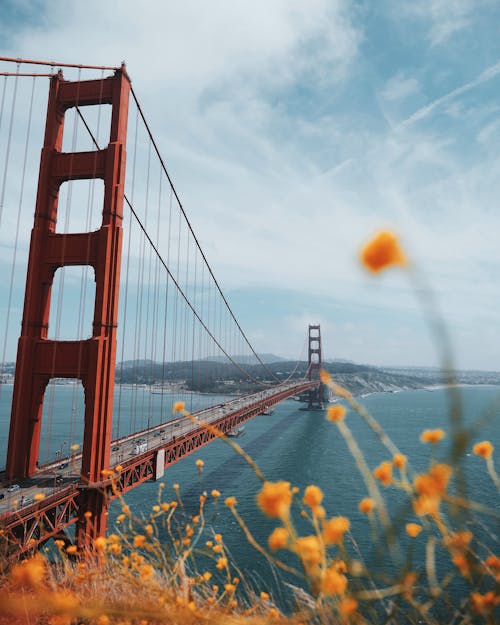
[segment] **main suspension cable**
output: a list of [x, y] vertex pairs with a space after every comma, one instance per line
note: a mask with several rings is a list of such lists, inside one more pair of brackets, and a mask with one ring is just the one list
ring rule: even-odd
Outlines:
[[155, 141], [132, 85], [131, 92], [138, 110], [157, 155], [177, 201], [180, 209], [204, 261], [208, 269], [216, 287], [226, 306], [232, 318], [239, 330], [246, 343], [257, 360], [274, 379], [279, 380], [275, 375], [266, 365], [255, 351], [246, 335], [236, 318], [220, 286], [204, 253], [196, 236], [179, 197], [168, 172], [158, 147]]

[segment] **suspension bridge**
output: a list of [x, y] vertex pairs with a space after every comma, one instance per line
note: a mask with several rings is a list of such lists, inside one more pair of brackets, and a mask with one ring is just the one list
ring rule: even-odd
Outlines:
[[[10, 558], [40, 547], [52, 538], [75, 542], [79, 550], [90, 548], [95, 538], [105, 533], [109, 501], [146, 481], [163, 477], [165, 468], [221, 435], [233, 433], [242, 422], [267, 412], [281, 400], [300, 395], [310, 409], [322, 408], [320, 325], [309, 325], [303, 360], [284, 364], [280, 372], [273, 371], [255, 351], [227, 301], [194, 232], [124, 66], [118, 67], [85, 66], [1, 57], [0, 62], [0, 337], [2, 352], [0, 370], [0, 551]], [[182, 401], [191, 415], [176, 414], [172, 407]]]

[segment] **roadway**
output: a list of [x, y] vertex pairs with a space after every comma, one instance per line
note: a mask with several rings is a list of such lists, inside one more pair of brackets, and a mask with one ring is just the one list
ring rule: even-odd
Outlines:
[[[47, 497], [81, 480], [80, 469], [81, 453], [76, 453], [70, 456], [42, 466], [33, 476], [13, 484], [0, 483], [0, 516], [24, 509], [35, 504], [37, 495]], [[199, 427], [186, 416], [173, 418], [152, 428], [116, 439], [111, 443], [110, 464], [111, 469], [148, 450], [160, 449], [176, 438], [180, 438]], [[258, 403], [265, 403], [266, 399], [272, 400], [273, 396], [297, 385], [296, 381], [281, 384], [254, 394], [240, 396], [226, 402], [193, 413], [194, 417], [203, 423], [211, 424], [226, 416], [252, 406]]]

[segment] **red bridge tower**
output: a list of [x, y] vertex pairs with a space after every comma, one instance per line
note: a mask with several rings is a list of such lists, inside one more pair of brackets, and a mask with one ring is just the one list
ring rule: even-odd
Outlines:
[[[321, 336], [320, 325], [309, 325], [308, 332], [308, 358], [309, 380], [319, 380], [319, 373], [322, 367], [321, 340]], [[308, 391], [308, 409], [323, 409], [323, 385], [319, 384], [318, 386]]]
[[[96, 80], [68, 82], [64, 80], [61, 72], [51, 79], [44, 140], [41, 157], [34, 225], [31, 236], [22, 326], [18, 347], [6, 471], [8, 480], [29, 477], [36, 472], [40, 444], [41, 424], [45, 389], [50, 379], [60, 377], [81, 379], [85, 392], [84, 438], [82, 450], [81, 481], [86, 487], [81, 489], [77, 530], [77, 543], [81, 546], [105, 532], [107, 502], [96, 484], [102, 479], [101, 470], [109, 468], [116, 353], [116, 335], [122, 236], [122, 225], [125, 167], [125, 152], [130, 84], [124, 66], [112, 76]], [[67, 265], [92, 266], [95, 272], [96, 290], [92, 337], [82, 341], [60, 341], [47, 339], [52, 285], [56, 269]], [[104, 195], [101, 227], [95, 232], [56, 234], [59, 188], [64, 181], [99, 178], [104, 180]], [[88, 152], [62, 153], [65, 112], [70, 108], [104, 104], [112, 105], [110, 140], [107, 148]]]

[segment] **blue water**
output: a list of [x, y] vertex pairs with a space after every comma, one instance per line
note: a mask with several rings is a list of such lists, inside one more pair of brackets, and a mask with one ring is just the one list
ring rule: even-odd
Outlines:
[[[335, 425], [325, 420], [324, 413], [299, 410], [298, 403], [290, 400], [277, 405], [273, 416], [259, 416], [246, 424], [246, 435], [236, 440], [256, 462], [268, 480], [287, 480], [302, 490], [309, 484], [317, 484], [325, 494], [324, 503], [328, 516], [345, 515], [351, 519], [351, 536], [347, 541], [350, 553], [357, 557], [359, 551], [382, 585], [391, 568], [386, 551], [373, 545], [368, 521], [357, 509], [358, 502], [368, 494], [354, 462]], [[259, 589], [271, 589], [281, 606], [289, 606], [290, 593], [276, 579], [276, 571], [247, 541], [237, 523], [223, 503], [225, 497], [232, 495], [237, 498], [239, 512], [260, 544], [266, 545], [268, 536], [277, 523], [260, 512], [254, 500], [261, 483], [244, 459], [221, 441], [216, 441], [167, 470], [163, 480], [165, 484], [163, 500], [175, 499], [173, 484], [178, 482], [186, 511], [195, 514], [199, 494], [216, 488], [222, 492], [220, 504], [207, 507], [207, 517], [216, 532], [220, 532], [236, 563], [244, 573], [246, 579]], [[361, 400], [403, 453], [411, 459], [411, 469], [418, 473], [428, 468], [430, 447], [420, 442], [419, 435], [426, 428], [443, 428], [449, 435], [434, 451], [435, 460], [447, 461], [450, 449], [449, 396], [446, 390], [421, 391], [375, 394]], [[500, 513], [500, 498], [485, 470], [484, 461], [471, 453], [473, 443], [488, 438], [500, 450], [500, 389], [493, 387], [463, 387], [460, 391], [464, 423], [470, 429], [496, 403], [496, 407], [478, 432], [472, 433], [466, 454], [462, 462], [471, 499], [488, 505]], [[350, 411], [346, 419], [371, 469], [392, 457], [357, 413]], [[392, 518], [402, 520], [396, 527], [400, 533], [404, 558], [410, 542], [405, 534], [403, 521], [418, 521], [398, 489], [384, 489]], [[149, 483], [126, 495], [127, 502], [136, 513], [149, 514], [150, 507], [157, 502], [158, 483]], [[498, 520], [481, 517], [479, 530], [475, 518], [474, 525], [477, 539], [485, 542], [498, 552], [499, 540]], [[415, 549], [414, 560], [421, 569], [424, 558], [422, 540]], [[302, 534], [310, 533], [311, 529], [298, 517], [297, 522]], [[198, 474], [195, 463], [199, 457], [205, 462], [202, 476]], [[119, 505], [113, 504], [110, 516], [112, 522], [120, 511]], [[466, 590], [458, 583], [450, 590], [459, 596]], [[300, 586], [302, 582], [280, 573], [280, 578]], [[437, 559], [438, 574], [444, 574], [447, 565]], [[297, 567], [297, 562], [285, 554], [284, 559]]]
[[[287, 480], [302, 490], [309, 484], [317, 484], [325, 492], [324, 504], [328, 516], [345, 515], [351, 519], [351, 537], [347, 541], [350, 552], [355, 555], [358, 549], [373, 570], [382, 576], [391, 569], [387, 553], [374, 548], [367, 519], [357, 511], [358, 502], [368, 494], [354, 462], [336, 426], [326, 420], [323, 413], [300, 410], [301, 403], [289, 400], [276, 406], [273, 415], [256, 417], [245, 424], [245, 435], [236, 441], [254, 459], [268, 480]], [[279, 603], [285, 607], [287, 590], [276, 581], [274, 569], [246, 540], [236, 521], [222, 502], [229, 495], [237, 497], [237, 508], [258, 542], [264, 545], [276, 522], [265, 517], [256, 506], [255, 497], [260, 487], [260, 481], [245, 461], [219, 439], [165, 470], [163, 500], [175, 499], [173, 484], [179, 483], [186, 515], [195, 514], [200, 493], [216, 488], [222, 493], [221, 500], [215, 507], [210, 496], [206, 511], [208, 535], [212, 530], [222, 533], [226, 545], [248, 581], [258, 589], [272, 589]], [[428, 468], [430, 447], [420, 442], [419, 435], [425, 428], [444, 428], [448, 437], [434, 449], [435, 459], [446, 461], [449, 457], [451, 433], [449, 414], [449, 392], [443, 389], [374, 394], [360, 400], [390, 436], [401, 452], [409, 457], [412, 471], [421, 472]], [[464, 423], [471, 431], [466, 453], [461, 461], [471, 499], [489, 506], [500, 514], [500, 498], [485, 469], [485, 462], [471, 453], [473, 443], [487, 438], [500, 450], [500, 391], [498, 387], [478, 386], [459, 388]], [[392, 456], [358, 414], [350, 410], [346, 419], [371, 469]], [[151, 481], [126, 494], [125, 499], [135, 514], [147, 516], [157, 501], [159, 484]], [[479, 530], [475, 521], [476, 537], [498, 552], [500, 530], [496, 519], [481, 516]], [[416, 521], [399, 490], [385, 488], [392, 517]], [[111, 505], [109, 521], [112, 529], [120, 509], [119, 502]], [[5, 448], [7, 432], [5, 417], [1, 422], [0, 445]], [[424, 555], [417, 547], [414, 557], [421, 568]], [[203, 473], [199, 475], [195, 463], [198, 458], [204, 461]], [[299, 517], [298, 522], [303, 534], [311, 531]], [[408, 542], [400, 525], [403, 550], [408, 548]], [[474, 425], [483, 419], [480, 431], [475, 431]], [[300, 580], [287, 579], [300, 586]], [[438, 573], [443, 568], [438, 560]], [[207, 401], [201, 397], [193, 402]]]

